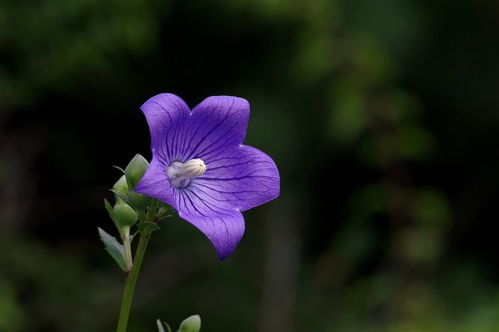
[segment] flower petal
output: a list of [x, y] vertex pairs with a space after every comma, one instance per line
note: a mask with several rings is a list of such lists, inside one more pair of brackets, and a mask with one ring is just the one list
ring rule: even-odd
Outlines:
[[186, 121], [189, 117], [189, 109], [185, 102], [179, 97], [173, 94], [167, 93], [162, 93], [151, 98], [142, 105], [141, 109], [145, 115], [150, 129], [151, 137], [151, 147], [154, 155], [158, 157], [167, 163], [172, 159], [178, 157], [179, 149], [179, 142], [184, 132], [183, 127]]
[[204, 158], [221, 153], [228, 148], [235, 147], [243, 142], [246, 134], [250, 108], [247, 100], [238, 97], [224, 96], [213, 96], [205, 99], [192, 110], [191, 115], [185, 128], [186, 132], [186, 139], [183, 143], [183, 157], [184, 161], [195, 158]]
[[212, 243], [220, 259], [223, 260], [232, 253], [243, 236], [245, 227], [244, 219], [240, 211], [232, 208], [228, 209], [209, 203], [190, 189], [175, 191], [177, 202], [177, 210], [181, 218], [186, 220], [200, 230]]
[[192, 180], [189, 188], [205, 200], [214, 205], [225, 207], [231, 207], [244, 211], [272, 200], [279, 195], [280, 187], [280, 180], [278, 170], [274, 162], [268, 155], [257, 149], [249, 146], [242, 145], [218, 157], [213, 157], [205, 160], [207, 169], [205, 174], [201, 177]]
[[148, 168], [145, 173], [141, 179], [138, 183], [134, 190], [139, 193], [162, 201], [168, 204], [175, 206], [174, 194], [173, 193], [173, 188], [166, 174], [165, 169], [165, 165], [158, 158], [154, 157], [153, 158]]

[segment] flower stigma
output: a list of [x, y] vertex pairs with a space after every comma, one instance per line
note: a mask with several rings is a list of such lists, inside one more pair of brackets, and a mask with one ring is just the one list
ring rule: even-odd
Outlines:
[[171, 184], [177, 188], [184, 188], [189, 184], [191, 179], [201, 176], [206, 172], [206, 165], [202, 159], [192, 159], [184, 163], [178, 161], [174, 161], [167, 167], [166, 172]]

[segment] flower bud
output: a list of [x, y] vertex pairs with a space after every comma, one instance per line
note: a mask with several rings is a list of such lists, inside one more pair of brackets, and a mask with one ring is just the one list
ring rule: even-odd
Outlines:
[[125, 172], [126, 181], [128, 186], [128, 190], [133, 190], [148, 168], [149, 164], [145, 158], [139, 154], [136, 154], [126, 167]]
[[127, 196], [128, 196], [131, 205], [138, 210], [140, 210], [144, 209], [149, 205], [152, 200], [153, 199], [149, 197], [132, 191], [129, 191]]
[[133, 225], [137, 222], [138, 218], [138, 216], [135, 210], [127, 204], [123, 202], [117, 202], [114, 207], [114, 211], [118, 224], [123, 227], [127, 226], [129, 227]]
[[178, 332], [197, 332], [200, 330], [201, 324], [201, 320], [199, 315], [192, 315], [186, 319], [181, 323], [179, 327]]
[[[127, 195], [128, 191], [128, 188], [125, 175], [122, 175], [119, 180], [114, 184], [112, 189], [117, 192], [124, 194], [122, 195]], [[116, 202], [123, 202], [123, 200], [119, 197], [116, 194], [115, 197]]]

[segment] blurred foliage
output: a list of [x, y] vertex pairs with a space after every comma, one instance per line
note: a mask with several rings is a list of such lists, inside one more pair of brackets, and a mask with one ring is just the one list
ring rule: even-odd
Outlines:
[[150, 4], [142, 1], [110, 1], [106, 2], [73, 0], [61, 2], [51, 0], [30, 2], [1, 2], [0, 7], [0, 42], [3, 46], [0, 57], [3, 61], [0, 67], [0, 96], [1, 104], [23, 104], [49, 89], [64, 90], [68, 81], [77, 78], [85, 78], [93, 80], [113, 74], [124, 54], [145, 52], [155, 40], [156, 29]]
[[110, 166], [123, 165], [136, 153], [148, 152], [148, 132], [137, 106], [156, 92], [169, 91], [179, 94], [192, 106], [206, 96], [218, 94], [241, 95], [251, 102], [252, 112], [247, 141], [274, 156], [282, 174], [282, 196], [276, 201], [247, 213], [247, 233], [235, 255], [220, 265], [206, 240], [185, 223], [175, 219], [154, 236], [138, 288], [130, 331], [154, 330], [157, 316], [177, 326], [186, 315], [198, 311], [203, 318], [203, 331], [496, 331], [499, 302], [499, 270], [496, 263], [496, 201], [499, 187], [497, 146], [499, 69], [499, 6], [496, 1], [336, 0], [298, 1], [281, 0], [193, 1], [170, 0], [68, 1], [45, 0], [0, 2], [0, 331], [110, 331], [115, 325], [122, 285], [121, 276], [100, 246], [95, 228], [107, 219], [100, 203], [117, 175]]

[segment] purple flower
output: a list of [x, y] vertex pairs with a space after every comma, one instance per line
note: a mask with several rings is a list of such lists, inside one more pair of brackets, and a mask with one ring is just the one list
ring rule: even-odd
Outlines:
[[135, 189], [138, 192], [165, 202], [175, 208], [180, 216], [203, 232], [213, 244], [220, 258], [223, 259], [232, 253], [242, 237], [245, 227], [243, 216], [241, 212], [272, 200], [279, 195], [280, 180], [278, 171], [274, 162], [269, 156], [257, 149], [242, 144], [246, 134], [250, 108], [248, 102], [242, 98], [227, 96], [213, 96], [205, 99], [191, 111], [183, 100], [176, 95], [164, 93], [151, 98], [140, 107], [147, 119], [151, 134], [152, 162]]

